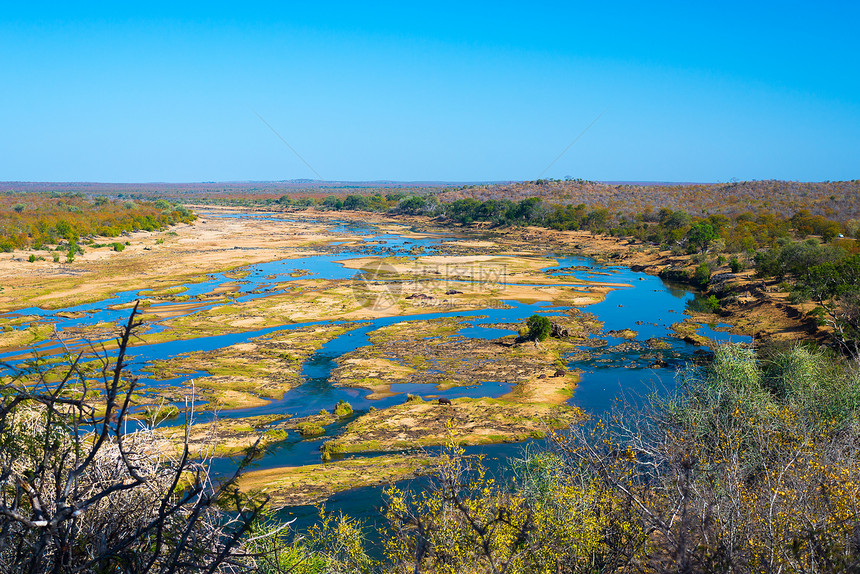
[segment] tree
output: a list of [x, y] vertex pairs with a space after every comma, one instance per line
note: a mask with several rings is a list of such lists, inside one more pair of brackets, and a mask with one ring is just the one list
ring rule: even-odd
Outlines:
[[860, 253], [836, 262], [829, 261], [810, 267], [799, 282], [799, 287], [821, 305], [831, 319], [837, 340], [850, 351], [857, 351], [854, 347], [860, 339]]
[[701, 222], [692, 226], [687, 235], [688, 246], [695, 251], [703, 251], [707, 249], [710, 243], [718, 237], [710, 223]]
[[535, 314], [528, 318], [526, 322], [528, 329], [528, 338], [531, 340], [540, 341], [544, 341], [548, 338], [551, 331], [551, 321], [547, 318], [543, 316]]
[[420, 196], [412, 196], [400, 200], [398, 205], [397, 210], [403, 213], [416, 215], [422, 213], [427, 205], [427, 202], [425, 198]]

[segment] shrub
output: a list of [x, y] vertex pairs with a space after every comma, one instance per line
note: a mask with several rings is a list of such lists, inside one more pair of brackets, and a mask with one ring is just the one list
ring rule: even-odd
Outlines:
[[297, 425], [297, 429], [300, 435], [305, 437], [312, 436], [317, 436], [325, 434], [325, 430], [323, 426], [316, 422], [312, 422], [304, 422]]
[[31, 263], [36, 261], [36, 257], [34, 254], [30, 254], [28, 258], [28, 261], [31, 262]]
[[119, 242], [115, 242], [111, 244], [113, 251], [117, 252], [121, 252], [125, 249], [125, 245], [123, 243]]
[[705, 306], [708, 312], [715, 313], [720, 310], [720, 303], [716, 296], [710, 295], [705, 301]]
[[549, 336], [551, 329], [551, 321], [547, 318], [543, 316], [535, 314], [528, 318], [526, 322], [528, 329], [528, 339], [536, 341], [545, 341]]
[[743, 265], [737, 257], [732, 257], [729, 261], [729, 267], [733, 273], [738, 273], [744, 269]]
[[350, 404], [344, 400], [340, 400], [337, 404], [334, 409], [334, 414], [340, 418], [344, 418], [349, 416], [353, 414], [353, 409]]
[[[410, 572], [621, 572], [630, 570], [648, 572], [814, 572], [855, 571], [860, 563], [860, 549], [855, 542], [860, 523], [860, 511], [855, 502], [860, 485], [858, 458], [860, 395], [858, 373], [835, 363], [832, 356], [803, 347], [761, 353], [736, 344], [718, 347], [711, 365], [685, 371], [677, 395], [645, 402], [642, 410], [614, 412], [607, 420], [577, 426], [554, 438], [548, 449], [510, 460], [510, 482], [489, 478], [479, 456], [468, 456], [450, 437], [425, 488], [419, 493], [392, 487], [386, 490], [383, 556], [383, 571]], [[332, 571], [344, 571], [350, 563], [346, 556], [328, 563]]]
[[[242, 550], [242, 539], [261, 511], [261, 504], [240, 495], [234, 486], [238, 473], [217, 485], [209, 478], [207, 465], [188, 460], [186, 442], [183, 455], [174, 458], [175, 445], [148, 428], [126, 433], [129, 400], [136, 388], [135, 380], [124, 377], [126, 352], [133, 330], [139, 326], [134, 309], [121, 334], [116, 358], [105, 356], [71, 358], [65, 376], [48, 378], [43, 369], [17, 370], [0, 383], [0, 572], [178, 572], [225, 571], [223, 567], [253, 566], [255, 561]], [[92, 358], [101, 365], [94, 369], [83, 368]], [[253, 453], [240, 466], [240, 470], [252, 461]]]
[[706, 263], [702, 263], [696, 268], [694, 272], [693, 279], [696, 284], [702, 288], [706, 287], [709, 283], [711, 272], [710, 266]]
[[703, 251], [707, 249], [710, 243], [718, 237], [711, 224], [703, 222], [701, 222], [692, 226], [687, 234], [686, 238], [691, 252], [699, 251]]

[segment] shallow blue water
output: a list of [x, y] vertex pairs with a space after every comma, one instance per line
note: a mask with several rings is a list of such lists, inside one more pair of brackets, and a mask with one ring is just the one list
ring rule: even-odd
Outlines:
[[[604, 332], [633, 328], [638, 334], [632, 341], [642, 348], [590, 349], [594, 357], [584, 360], [569, 359], [568, 368], [582, 370], [581, 381], [570, 402], [596, 415], [610, 409], [619, 397], [641, 397], [653, 392], [670, 392], [675, 386], [675, 371], [690, 363], [702, 349], [670, 336], [669, 325], [684, 319], [684, 310], [693, 298], [693, 293], [655, 277], [618, 266], [600, 266], [582, 257], [559, 257], [557, 265], [545, 269], [548, 274], [572, 279], [626, 284], [609, 292], [604, 301], [581, 308], [604, 322]], [[338, 357], [370, 344], [367, 333], [393, 323], [448, 317], [460, 317], [462, 326], [456, 334], [469, 338], [494, 339], [515, 334], [515, 331], [488, 326], [494, 324], [522, 324], [531, 314], [557, 315], [567, 310], [543, 302], [531, 304], [505, 300], [505, 306], [465, 312], [440, 311], [355, 322], [351, 330], [325, 343], [302, 367], [303, 384], [285, 394], [283, 399], [261, 407], [220, 412], [218, 416], [231, 418], [267, 414], [310, 415], [325, 409], [331, 411], [338, 400], [349, 400], [357, 416], [372, 407], [380, 408], [404, 402], [406, 393], [447, 397], [499, 396], [510, 391], [510, 385], [495, 381], [477, 381], [474, 386], [456, 387], [441, 391], [431, 384], [392, 384], [394, 395], [371, 401], [368, 390], [333, 386], [329, 377]], [[354, 279], [358, 273], [336, 262], [373, 253], [407, 256], [417, 247], [444, 253], [444, 238], [417, 239], [377, 233], [371, 228], [357, 223], [323, 222], [334, 233], [360, 234], [364, 244], [344, 246], [341, 253], [308, 255], [249, 266], [247, 276], [237, 280], [222, 274], [206, 275], [200, 282], [187, 284], [184, 295], [204, 298], [226, 283], [239, 284], [234, 300], [239, 302], [290, 289], [294, 281], [310, 279]], [[184, 374], [168, 381], [152, 381], [141, 370], [149, 361], [172, 358], [192, 351], [210, 351], [277, 332], [330, 322], [305, 322], [245, 332], [133, 347], [129, 352], [132, 371], [140, 375], [143, 386], [180, 385], [205, 373]], [[121, 324], [128, 318], [129, 310], [110, 310], [108, 306], [129, 303], [139, 297], [140, 290], [129, 290], [103, 301], [50, 311], [33, 308], [16, 310], [15, 315], [33, 315], [55, 323], [59, 330], [106, 322]], [[338, 433], [346, 420], [327, 427], [326, 437], [307, 440], [292, 432], [287, 440], [272, 447], [258, 468], [318, 463], [320, 442]], [[368, 511], [380, 489], [364, 489], [332, 497], [328, 506], [357, 516]], [[704, 325], [699, 333], [718, 341], [749, 342], [749, 338], [735, 335], [715, 324], [716, 330]], [[481, 448], [499, 461], [517, 452], [520, 446], [496, 445]], [[666, 341], [670, 349], [655, 351], [642, 344], [655, 337]], [[219, 474], [228, 472], [234, 463], [225, 459], [213, 461], [213, 469]], [[59, 348], [54, 341], [32, 347], [41, 353], [57, 353]], [[221, 299], [201, 302], [191, 313], [217, 305], [231, 304]], [[601, 336], [610, 347], [628, 342], [624, 338]], [[256, 214], [230, 214], [217, 217], [249, 217], [264, 219], [276, 216]], [[59, 318], [61, 312], [85, 313], [81, 318]], [[197, 421], [207, 420], [213, 414], [204, 412], [196, 414]], [[667, 365], [655, 366], [654, 355], [660, 355]], [[0, 356], [1, 360], [21, 354], [12, 352]], [[299, 516], [309, 517], [305, 510], [295, 509]]]

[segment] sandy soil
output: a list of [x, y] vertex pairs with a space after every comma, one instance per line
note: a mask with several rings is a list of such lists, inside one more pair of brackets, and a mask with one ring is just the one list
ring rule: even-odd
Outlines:
[[369, 458], [353, 458], [321, 464], [296, 467], [285, 467], [249, 472], [242, 476], [238, 485], [244, 491], [264, 494], [270, 496], [270, 504], [274, 506], [315, 504], [324, 500], [335, 493], [353, 488], [389, 483], [423, 474], [432, 470], [432, 460], [424, 455], [387, 455]]
[[50, 308], [103, 299], [114, 292], [134, 288], [160, 288], [203, 279], [207, 273], [227, 270], [244, 265], [297, 256], [291, 249], [306, 248], [333, 241], [361, 241], [356, 235], [327, 233], [325, 224], [260, 220], [247, 220], [213, 217], [214, 210], [206, 208], [194, 224], [183, 224], [161, 232], [140, 232], [114, 239], [97, 238], [98, 244], [121, 239], [130, 243], [123, 252], [115, 252], [106, 247], [95, 249], [83, 245], [85, 255], [78, 255], [74, 263], [54, 263], [47, 252], [31, 252], [46, 257], [47, 261], [27, 262], [30, 252], [0, 253], [0, 313], [32, 305]]
[[326, 442], [323, 447], [324, 454], [401, 450], [432, 445], [441, 445], [452, 439], [460, 444], [481, 444], [519, 441], [542, 436], [553, 429], [564, 428], [585, 418], [583, 412], [576, 407], [533, 403], [515, 403], [502, 400], [484, 398], [478, 399], [460, 398], [447, 405], [439, 404], [435, 401], [412, 400], [382, 410], [369, 412], [351, 421], [342, 434]]

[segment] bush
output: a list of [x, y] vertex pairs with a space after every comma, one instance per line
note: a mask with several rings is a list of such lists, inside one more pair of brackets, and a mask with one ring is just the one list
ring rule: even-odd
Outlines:
[[[261, 511], [261, 504], [240, 495], [234, 486], [238, 473], [217, 485], [209, 478], [207, 465], [187, 459], [187, 442], [182, 456], [174, 457], [175, 445], [148, 428], [126, 433], [129, 400], [136, 388], [135, 380], [124, 377], [125, 356], [132, 333], [141, 323], [135, 320], [136, 308], [121, 332], [116, 359], [105, 356], [71, 358], [66, 373], [58, 378], [35, 366], [29, 370], [18, 370], [0, 382], [0, 572], [178, 572], [225, 571], [222, 567], [254, 566], [255, 560], [242, 550], [242, 539]], [[93, 358], [101, 364], [93, 370], [82, 367]], [[240, 466], [240, 470], [252, 461], [253, 451]]]
[[313, 436], [317, 436], [325, 434], [325, 429], [321, 424], [314, 422], [304, 422], [297, 425], [297, 429], [300, 435], [306, 437]]
[[687, 234], [686, 238], [691, 252], [702, 251], [706, 250], [711, 242], [719, 237], [710, 223], [701, 222], [692, 226]]
[[[685, 372], [677, 395], [646, 402], [643, 410], [613, 413], [607, 420], [576, 426], [554, 439], [549, 448], [510, 461], [512, 479], [507, 482], [489, 478], [479, 456], [469, 456], [450, 438], [427, 485], [420, 493], [391, 486], [386, 493], [382, 571], [411, 572], [703, 572], [848, 572], [860, 566], [860, 547], [855, 543], [860, 521], [855, 495], [860, 489], [860, 424], [860, 380], [857, 372], [837, 364], [832, 356], [803, 347], [761, 353], [736, 344], [718, 347], [711, 365]], [[332, 571], [347, 571], [349, 557], [333, 552], [339, 558], [328, 563]]]
[[535, 314], [528, 318], [526, 322], [528, 329], [528, 339], [536, 341], [545, 341], [549, 336], [551, 329], [551, 321], [547, 318], [543, 316]]
[[111, 244], [113, 251], [117, 252], [121, 252], [125, 249], [125, 245], [123, 243], [119, 242], [115, 242]]
[[340, 400], [337, 404], [334, 409], [334, 413], [337, 417], [342, 418], [348, 417], [353, 414], [353, 409], [350, 404], [344, 400]]
[[720, 309], [720, 303], [716, 296], [710, 295], [705, 301], [705, 305], [707, 310], [712, 313], [717, 313]]
[[738, 273], [744, 269], [744, 266], [737, 257], [732, 257], [729, 261], [729, 267], [733, 273]]
[[711, 271], [710, 266], [706, 263], [702, 263], [695, 269], [693, 277], [694, 282], [701, 288], [705, 288], [708, 284], [710, 279]]

